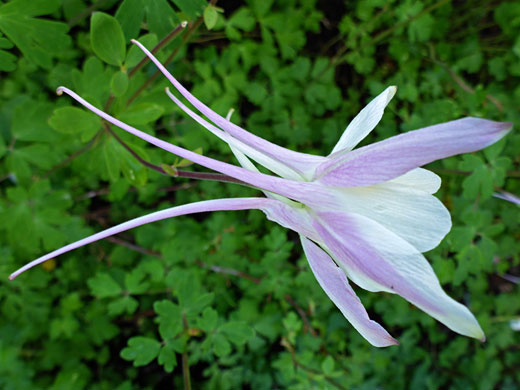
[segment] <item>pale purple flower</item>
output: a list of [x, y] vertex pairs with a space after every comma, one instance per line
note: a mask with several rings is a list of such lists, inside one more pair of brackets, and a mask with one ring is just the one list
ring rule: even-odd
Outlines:
[[[369, 291], [381, 291], [398, 294], [454, 331], [464, 335], [484, 340], [484, 333], [471, 312], [444, 292], [429, 263], [421, 253], [436, 247], [451, 228], [450, 213], [433, 194], [439, 189], [441, 180], [437, 175], [419, 167], [435, 160], [462, 153], [474, 152], [496, 142], [512, 128], [511, 124], [469, 117], [412, 131], [354, 150], [355, 146], [370, 133], [380, 120], [386, 106], [396, 92], [396, 87], [389, 87], [368, 104], [351, 122], [330, 154], [324, 157], [295, 152], [271, 143], [244, 130], [210, 109], [192, 95], [138, 42], [134, 41], [150, 58], [173, 85], [206, 119], [193, 112], [167, 90], [169, 97], [198, 123], [229, 144], [242, 168], [206, 157], [153, 137], [118, 120], [96, 108], [73, 92], [63, 87], [58, 88], [58, 94], [64, 92], [107, 121], [167, 151], [205, 167], [242, 181], [265, 192], [266, 198], [247, 198], [208, 200], [159, 211], [124, 223], [59, 249], [33, 261], [11, 275], [11, 280], [22, 272], [49, 259], [81, 246], [147, 223], [186, 214], [220, 210], [261, 209], [270, 220], [299, 233], [308, 262], [319, 284], [351, 324], [374, 346], [382, 347], [398, 343], [382, 326], [371, 320], [348, 280]], [[252, 161], [262, 165], [278, 176], [260, 173]]]
[[520, 205], [520, 198], [517, 196], [511, 193], [504, 191], [499, 192], [493, 193], [493, 196], [500, 199], [505, 200], [512, 203], [519, 205]]

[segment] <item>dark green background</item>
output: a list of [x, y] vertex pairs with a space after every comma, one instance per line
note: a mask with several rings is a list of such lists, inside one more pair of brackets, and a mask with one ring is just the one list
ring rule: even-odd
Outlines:
[[[514, 332], [508, 323], [520, 314], [519, 206], [491, 197], [494, 191], [505, 190], [520, 195], [520, 102], [520, 3], [512, 1], [350, 1], [280, 0], [218, 1], [216, 10], [204, 0], [159, 0], [151, 1], [17, 0], [0, 4], [0, 389], [91, 390], [183, 389], [182, 356], [188, 357], [193, 389], [520, 389], [520, 332]], [[231, 184], [192, 181], [162, 175], [138, 163], [94, 116], [80, 110], [69, 97], [56, 97], [54, 91], [60, 84], [71, 88], [101, 108], [108, 104], [109, 113], [163, 139], [193, 150], [202, 147], [205, 155], [236, 164], [227, 146], [190, 120], [164, 95], [165, 78], [154, 78], [155, 69], [150, 63], [137, 72], [130, 72], [141, 58], [129, 40], [136, 37], [151, 48], [184, 20], [191, 21], [186, 30], [157, 52], [162, 62], [172, 60], [169, 69], [204, 102], [223, 115], [234, 107], [233, 122], [282, 146], [309, 153], [327, 154], [354, 115], [389, 84], [399, 88], [382, 121], [365, 142], [375, 141], [409, 130], [470, 115], [515, 123], [515, 128], [504, 140], [480, 153], [451, 158], [429, 165], [444, 181], [437, 195], [452, 213], [453, 229], [439, 247], [426, 254], [448, 294], [471, 308], [489, 338], [484, 343], [457, 335], [399, 297], [356, 290], [372, 316], [400, 340], [401, 346], [375, 349], [350, 326], [319, 287], [307, 265], [296, 234], [267, 221], [261, 212], [219, 212], [155, 223], [69, 253], [8, 283], [8, 274], [31, 259], [104, 228], [159, 209], [213, 198], [258, 195], [255, 191]], [[176, 158], [112, 128], [144, 160], [156, 165], [176, 163]], [[117, 17], [97, 18], [106, 22], [90, 27], [93, 10]]]

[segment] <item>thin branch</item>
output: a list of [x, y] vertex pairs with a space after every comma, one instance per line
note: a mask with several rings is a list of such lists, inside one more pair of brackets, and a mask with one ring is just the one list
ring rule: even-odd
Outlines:
[[115, 236], [111, 236], [106, 238], [107, 240], [108, 241], [125, 247], [129, 249], [145, 255], [154, 256], [152, 257], [162, 258], [161, 254], [152, 250], [146, 249], [139, 246], [135, 244], [133, 244], [125, 240], [119, 238]]
[[216, 273], [226, 274], [236, 276], [250, 281], [258, 285], [262, 280], [243, 272], [234, 269], [213, 265], [209, 265], [201, 261], [196, 261], [196, 264], [202, 267], [210, 270]]
[[294, 300], [289, 294], [285, 294], [285, 298], [295, 309], [298, 313], [302, 319], [304, 323], [304, 330], [305, 332], [309, 331], [310, 332], [312, 336], [316, 337], [317, 336], [317, 332], [316, 331], [312, 326], [305, 312]]
[[429, 13], [438, 8], [451, 1], [452, 0], [441, 0], [436, 3], [426, 8], [420, 12], [416, 15], [402, 22], [396, 24], [384, 31], [375, 36], [371, 41], [371, 43], [376, 43], [380, 41], [390, 34], [394, 31], [403, 27], [404, 27], [422, 16]]
[[[217, 181], [238, 184], [246, 186], [250, 186], [250, 185], [242, 181], [224, 174], [209, 172], [197, 172], [177, 170], [175, 177], [191, 178], [192, 179]], [[104, 127], [115, 139], [143, 165], [167, 176], [171, 176], [161, 167], [147, 161], [142, 158], [112, 130], [108, 124], [104, 122]]]
[[98, 0], [98, 1], [94, 3], [83, 11], [77, 15], [67, 22], [68, 27], [72, 27], [81, 22], [84, 18], [88, 16], [94, 11], [102, 6], [107, 0]]
[[44, 179], [47, 178], [59, 169], [60, 169], [67, 165], [75, 159], [90, 149], [97, 141], [97, 140], [102, 133], [101, 129], [95, 134], [87, 144], [80, 149], [75, 152], [64, 160], [53, 167], [41, 177]]
[[[245, 279], [257, 284], [261, 283], [261, 279], [257, 278], [253, 276], [238, 270], [230, 268], [207, 264], [201, 261], [196, 261], [195, 264], [216, 273], [231, 275]], [[105, 239], [115, 244], [123, 246], [129, 249], [137, 252], [143, 254], [151, 256], [161, 259], [164, 257], [160, 253], [149, 249], [144, 248], [138, 245], [122, 239], [112, 236]], [[102, 221], [97, 217], [94, 218], [104, 227]]]
[[[172, 31], [161, 40], [150, 52], [154, 54], [169, 43], [174, 38], [181, 32], [182, 32], [187, 25], [187, 22], [183, 21]], [[139, 71], [146, 63], [151, 60], [146, 56], [129, 72], [129, 78]]]
[[[159, 70], [156, 70], [154, 74], [128, 99], [127, 105], [130, 105], [144, 90], [148, 88], [151, 84], [161, 73]], [[194, 31], [195, 32], [202, 23], [203, 19], [201, 16], [196, 21], [190, 24], [188, 29], [182, 38], [184, 45], [188, 40]], [[175, 57], [180, 49], [181, 45], [180, 45], [168, 56], [163, 65], [166, 67]], [[210, 4], [215, 5], [217, 1], [215, 0], [211, 0]]]
[[103, 125], [106, 131], [118, 141], [127, 151], [131, 153], [133, 157], [137, 159], [140, 163], [147, 167], [156, 171], [164, 175], [168, 175], [162, 168], [141, 158], [137, 152], [136, 152], [117, 135], [110, 127], [106, 122], [103, 122]]
[[323, 376], [328, 382], [337, 388], [341, 390], [347, 390], [347, 388], [342, 385], [332, 378], [326, 375], [322, 372], [307, 366], [303, 364], [297, 360], [296, 355], [294, 348], [286, 338], [282, 338], [281, 345], [285, 347], [290, 353], [294, 366], [301, 368], [306, 371], [310, 374]]
[[[455, 73], [449, 66], [449, 65], [437, 59], [434, 52], [432, 47], [430, 51], [430, 56], [429, 60], [438, 65], [442, 67], [451, 77], [454, 81], [460, 88], [466, 92], [471, 94], [475, 94], [475, 89], [470, 86], [463, 78]], [[496, 106], [500, 113], [504, 113], [504, 108], [500, 101], [496, 98], [490, 94], [486, 94], [485, 98]]]
[[[187, 341], [185, 347], [185, 348], [182, 354], [182, 369], [183, 373], [184, 389], [187, 390], [191, 390], [191, 386], [190, 373], [188, 357], [188, 348]], [[189, 327], [187, 321], [187, 319], [185, 313], [182, 314], [183, 320], [183, 326], [184, 332], [187, 336], [189, 333]]]
[[[395, 24], [391, 27], [383, 31], [375, 36], [360, 47], [355, 47], [358, 51], [365, 47], [365, 46], [374, 45], [385, 38], [397, 29], [404, 27], [418, 18], [434, 10], [451, 1], [452, 0], [441, 0], [436, 3], [426, 8], [420, 12], [416, 15], [402, 22]], [[348, 53], [345, 53], [350, 49], [346, 46], [339, 49], [335, 56], [331, 58], [328, 65], [313, 79], [315, 81], [322, 77], [330, 68], [336, 64], [339, 64], [345, 61]], [[384, 12], [377, 15], [378, 19]], [[386, 8], [384, 10], [386, 13]]]
[[[183, 21], [173, 30], [160, 41], [150, 52], [155, 53], [165, 46], [181, 32], [183, 31], [187, 24], [188, 23]], [[150, 59], [146, 56], [128, 73], [128, 78], [133, 77]], [[104, 107], [104, 111], [108, 111], [112, 104], [115, 98], [113, 94], [111, 93]], [[127, 106], [130, 105], [131, 101], [127, 102]]]

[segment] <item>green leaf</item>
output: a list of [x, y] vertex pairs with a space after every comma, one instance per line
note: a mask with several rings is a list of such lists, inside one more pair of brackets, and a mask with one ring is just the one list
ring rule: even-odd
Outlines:
[[117, 181], [120, 176], [121, 165], [118, 153], [119, 151], [118, 145], [112, 137], [104, 142], [102, 149], [103, 149], [103, 156], [105, 161], [105, 165], [110, 179], [113, 182]]
[[[212, 303], [214, 298], [214, 293], [207, 293], [199, 296], [194, 300], [186, 301], [188, 300], [182, 300], [181, 305], [186, 315], [191, 315], [200, 313], [204, 308]], [[180, 302], [181, 300], [180, 296], [179, 298]]]
[[127, 42], [133, 39], [138, 37], [141, 28], [141, 24], [144, 18], [145, 10], [143, 0], [123, 0], [123, 1], [116, 11], [115, 17], [119, 22], [120, 24]]
[[169, 373], [173, 371], [173, 369], [177, 366], [177, 362], [175, 350], [172, 344], [167, 344], [162, 347], [158, 357], [159, 364], [163, 366], [165, 371]]
[[30, 163], [42, 168], [47, 169], [51, 168], [53, 164], [54, 160], [50, 147], [48, 145], [38, 144], [34, 143], [23, 147], [17, 148], [13, 151], [13, 153]]
[[145, 5], [147, 17], [146, 16], [149, 31], [157, 35], [161, 39], [171, 32], [179, 25], [181, 21], [169, 3], [165, 0], [155, 0], [153, 1], [146, 1]]
[[[132, 45], [128, 51], [127, 57], [125, 63], [126, 67], [131, 68], [137, 65], [145, 56], [145, 55], [136, 45]], [[142, 36], [137, 40], [141, 43], [146, 47], [151, 49], [156, 45], [158, 41], [157, 39], [157, 35], [153, 34], [147, 34]]]
[[117, 71], [113, 76], [110, 83], [110, 87], [114, 96], [116, 97], [120, 97], [125, 94], [126, 90], [127, 92], [129, 82], [127, 73], [122, 71]]
[[190, 18], [194, 19], [201, 15], [207, 5], [207, 0], [172, 0], [175, 5], [183, 12], [189, 16]]
[[[173, 165], [175, 167], [186, 167], [190, 166], [194, 164], [192, 161], [185, 159], [178, 160], [177, 159]], [[200, 147], [193, 150], [191, 151], [197, 154], [202, 155], [203, 153], [203, 149], [204, 148]]]
[[0, 71], [10, 72], [16, 68], [16, 64], [15, 63], [17, 58], [13, 54], [1, 49], [9, 49], [13, 47], [13, 44], [7, 39], [2, 37], [2, 35], [0, 32]]
[[210, 30], [216, 25], [218, 18], [218, 13], [214, 6], [210, 5], [208, 5], [204, 10], [203, 18], [207, 29]]
[[219, 328], [221, 332], [226, 335], [227, 339], [233, 343], [238, 346], [242, 345], [247, 342], [250, 338], [254, 336], [255, 332], [246, 322], [240, 321], [232, 321], [226, 323]]
[[110, 65], [121, 66], [125, 58], [126, 52], [125, 37], [122, 29], [117, 19], [107, 14], [100, 12], [92, 13], [90, 31], [91, 45], [94, 52], [99, 58]]
[[137, 308], [138, 308], [139, 304], [137, 300], [130, 296], [124, 296], [109, 303], [108, 308], [108, 314], [115, 316], [120, 315], [124, 313], [130, 314], [134, 313]]
[[99, 129], [101, 125], [101, 121], [100, 118], [88, 111], [72, 106], [69, 106], [56, 109], [49, 120], [49, 125], [55, 130], [61, 133], [72, 134], [86, 132], [92, 133]]
[[334, 358], [333, 360], [332, 356], [328, 355], [322, 362], [321, 366], [322, 370], [325, 375], [330, 376], [332, 373], [333, 375], [334, 367]]
[[[29, 61], [44, 68], [51, 68], [53, 58], [62, 55], [71, 43], [71, 39], [67, 34], [68, 26], [64, 23], [41, 19], [33, 17], [49, 14], [61, 6], [59, 0], [15, 0], [0, 6], [0, 29], [20, 50]], [[12, 55], [4, 51], [0, 51], [0, 68], [12, 69], [14, 60]], [[7, 47], [5, 41], [1, 46]]]
[[128, 342], [128, 347], [125, 347], [121, 352], [121, 357], [126, 360], [131, 361], [133, 360], [133, 365], [137, 367], [146, 365], [153, 361], [158, 355], [161, 347], [161, 345], [157, 340], [145, 337], [138, 336], [130, 338]]
[[105, 298], [119, 296], [122, 292], [122, 290], [118, 283], [107, 273], [98, 273], [95, 277], [88, 279], [87, 283], [90, 288], [93, 295], [99, 298]]
[[144, 102], [131, 105], [128, 109], [120, 114], [119, 117], [120, 120], [131, 124], [140, 125], [149, 123], [154, 121], [161, 117], [164, 112], [164, 108], [160, 105], [153, 103]]
[[209, 307], [206, 307], [203, 312], [201, 318], [199, 318], [199, 327], [203, 330], [208, 333], [216, 328], [218, 321], [218, 313], [213, 309]]
[[156, 301], [154, 305], [154, 310], [158, 316], [157, 320], [159, 324], [159, 332], [162, 338], [165, 340], [171, 339], [177, 336], [181, 332], [183, 327], [182, 322], [182, 312], [179, 306], [168, 300]]
[[219, 333], [215, 333], [212, 338], [213, 352], [219, 357], [223, 357], [229, 355], [231, 351], [231, 346], [225, 336]]
[[125, 275], [125, 287], [127, 291], [131, 294], [141, 294], [145, 292], [149, 287], [149, 282], [143, 282], [143, 280], [147, 275], [136, 269], [131, 272]]
[[169, 175], [173, 177], [177, 177], [178, 176], [178, 172], [175, 166], [171, 166], [163, 163], [162, 165], [161, 163], [161, 168]]

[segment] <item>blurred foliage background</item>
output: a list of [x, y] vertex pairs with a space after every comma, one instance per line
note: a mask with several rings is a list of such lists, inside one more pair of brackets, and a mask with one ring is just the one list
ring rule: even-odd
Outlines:
[[[187, 363], [193, 389], [520, 389], [520, 334], [509, 325], [520, 313], [519, 207], [491, 196], [498, 189], [520, 194], [520, 3], [516, 1], [308, 0], [123, 0], [0, 0], [0, 388], [6, 390], [83, 390], [184, 389]], [[58, 98], [53, 91], [63, 84], [123, 120], [161, 138], [227, 162], [236, 162], [227, 147], [180, 112], [162, 91], [169, 84], [129, 41], [136, 37], [156, 54], [193, 93], [222, 115], [235, 108], [232, 120], [266, 139], [300, 151], [326, 155], [355, 114], [388, 85], [398, 85], [398, 92], [368, 143], [405, 131], [469, 115], [514, 122], [516, 129], [502, 141], [480, 153], [447, 159], [428, 166], [444, 179], [438, 195], [451, 211], [454, 228], [439, 247], [426, 254], [447, 292], [471, 309], [488, 335], [485, 343], [459, 336], [397, 296], [357, 291], [371, 315], [399, 339], [402, 345], [384, 349], [372, 348], [346, 321], [317, 284], [308, 267], [296, 235], [264, 219], [262, 212], [222, 212], [174, 219], [145, 226], [59, 257], [8, 283], [8, 275], [25, 262], [96, 231], [158, 209], [212, 198], [257, 195], [256, 191], [231, 184], [199, 182], [163, 175], [145, 166], [123, 147], [117, 136], [142, 159], [156, 165], [176, 163], [176, 158], [106, 125], [66, 97]]]

